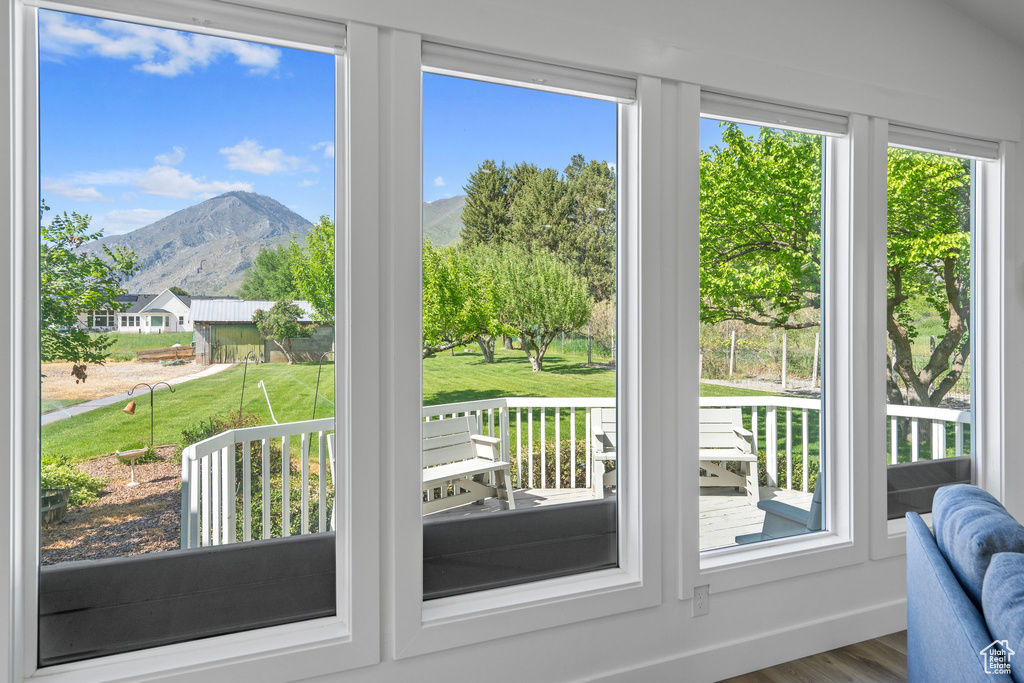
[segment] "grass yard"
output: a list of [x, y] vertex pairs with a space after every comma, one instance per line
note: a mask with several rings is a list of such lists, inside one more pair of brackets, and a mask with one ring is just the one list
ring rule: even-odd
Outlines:
[[[172, 333], [147, 333], [143, 334], [119, 333], [106, 333], [107, 338], [115, 340], [110, 349], [111, 355], [109, 360], [115, 362], [135, 360], [137, 351], [170, 347], [177, 343], [187, 347], [192, 344], [193, 332], [176, 332]], [[101, 335], [92, 334], [93, 338]]]
[[[150, 442], [150, 402], [147, 390], [138, 396], [135, 416], [129, 416], [122, 411], [123, 404], [112, 405], [41, 427], [41, 446], [43, 456], [67, 455], [77, 462], [108, 454], [133, 442]], [[240, 365], [214, 375], [175, 386], [173, 394], [164, 388], [155, 395], [155, 440], [157, 444], [180, 443], [182, 430], [214, 415], [238, 414], [244, 367]], [[264, 381], [277, 422], [311, 420], [318, 367], [316, 363], [297, 363], [291, 366], [283, 363], [265, 363], [248, 367], [243, 412], [258, 415], [264, 424], [273, 424], [264, 394], [257, 382]], [[334, 413], [334, 363], [324, 362], [316, 417], [328, 417]]]

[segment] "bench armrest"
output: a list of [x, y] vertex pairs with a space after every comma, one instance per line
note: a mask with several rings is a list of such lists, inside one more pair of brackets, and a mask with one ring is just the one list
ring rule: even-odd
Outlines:
[[499, 438], [475, 434], [471, 434], [470, 439], [474, 446], [474, 451], [476, 456], [496, 461], [500, 459], [500, 444], [501, 442]]
[[751, 431], [742, 427], [734, 427], [733, 429], [736, 434], [742, 437], [752, 437], [753, 435]]

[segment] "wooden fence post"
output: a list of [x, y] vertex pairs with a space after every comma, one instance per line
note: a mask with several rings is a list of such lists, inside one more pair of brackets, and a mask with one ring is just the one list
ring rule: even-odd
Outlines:
[[733, 329], [731, 335], [730, 353], [729, 360], [729, 379], [731, 380], [733, 375], [734, 367], [735, 350], [736, 340], [736, 333], [735, 329]]

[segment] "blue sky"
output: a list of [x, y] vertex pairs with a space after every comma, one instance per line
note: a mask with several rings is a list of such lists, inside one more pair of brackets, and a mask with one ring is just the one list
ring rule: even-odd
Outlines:
[[334, 213], [334, 56], [40, 10], [40, 194], [53, 210], [91, 214], [94, 226], [114, 235], [141, 227], [183, 208], [230, 190], [247, 190], [271, 196], [309, 220]]
[[614, 103], [433, 74], [423, 74], [423, 198], [427, 202], [464, 193], [463, 188], [470, 175], [486, 158], [512, 165], [524, 161], [563, 171], [575, 153], [583, 154], [586, 159], [616, 163], [617, 131], [617, 108]]
[[[269, 195], [311, 221], [334, 212], [334, 56], [42, 10], [40, 10], [40, 193], [52, 210], [85, 213], [108, 235], [127, 232], [226, 191], [245, 190]], [[617, 108], [614, 103], [431, 74], [423, 74], [423, 197], [426, 202], [461, 194], [469, 176], [485, 158], [512, 164], [523, 161], [563, 171], [574, 154], [616, 164]], [[717, 122], [701, 120], [701, 149], [720, 141]]]

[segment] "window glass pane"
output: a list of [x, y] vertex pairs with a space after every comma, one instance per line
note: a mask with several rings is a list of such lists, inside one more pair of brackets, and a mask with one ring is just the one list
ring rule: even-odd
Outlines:
[[908, 511], [929, 512], [935, 491], [942, 485], [973, 482], [971, 437], [973, 420], [971, 370], [971, 256], [973, 209], [973, 160], [890, 147], [888, 151], [888, 186], [886, 347], [888, 518], [900, 518]]
[[825, 137], [702, 118], [700, 174], [700, 369], [699, 463], [700, 471], [700, 546], [703, 550], [801, 534], [826, 529], [823, 518], [824, 473], [822, 467], [822, 309], [821, 300]]
[[424, 590], [426, 599], [608, 567], [617, 565], [616, 509], [617, 411], [616, 398], [617, 104], [441, 75], [423, 75], [424, 194], [423, 225], [423, 430]]
[[41, 507], [39, 590], [39, 663], [43, 666], [335, 613], [333, 502], [334, 363], [333, 358], [335, 56], [39, 9], [40, 255], [42, 398], [40, 427]]

